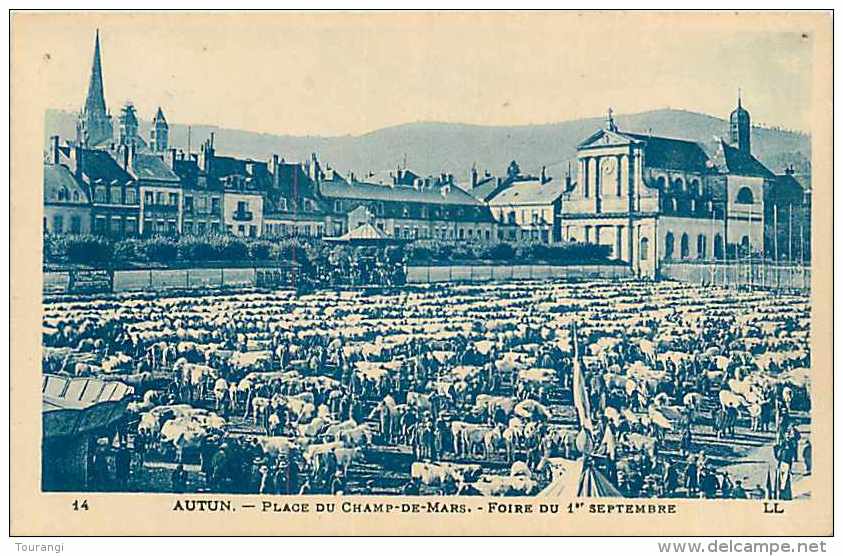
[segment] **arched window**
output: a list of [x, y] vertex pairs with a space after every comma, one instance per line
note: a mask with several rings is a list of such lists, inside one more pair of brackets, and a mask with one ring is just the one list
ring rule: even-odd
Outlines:
[[674, 247], [675, 240], [673, 234], [670, 232], [668, 232], [665, 237], [665, 252], [664, 259], [670, 259], [673, 257]]
[[645, 237], [640, 239], [640, 253], [639, 257], [641, 261], [646, 261], [649, 257], [649, 239]]
[[681, 258], [684, 259], [688, 258], [689, 254], [689, 238], [687, 233], [683, 233], [681, 237], [680, 246], [680, 250]]
[[706, 238], [703, 234], [699, 234], [697, 238], [697, 259], [704, 259], [706, 256], [707, 245], [706, 244]]
[[663, 192], [667, 191], [666, 190], [666, 180], [664, 176], [659, 176], [656, 180], [656, 185], [657, 189]]
[[695, 178], [691, 180], [691, 190], [699, 196], [702, 196], [703, 193], [701, 189], [701, 183], [699, 179]]
[[684, 181], [681, 177], [679, 177], [674, 180], [673, 184], [673, 188], [677, 191], [683, 191], [684, 189], [685, 182]]
[[744, 235], [741, 239], [740, 246], [742, 256], [743, 255], [747, 255], [749, 254], [750, 246], [750, 241], [748, 236]]
[[722, 260], [723, 258], [723, 239], [720, 234], [716, 234], [714, 240], [714, 255], [715, 259]]
[[735, 203], [740, 204], [753, 204], [754, 200], [753, 193], [749, 187], [742, 187], [738, 192]]

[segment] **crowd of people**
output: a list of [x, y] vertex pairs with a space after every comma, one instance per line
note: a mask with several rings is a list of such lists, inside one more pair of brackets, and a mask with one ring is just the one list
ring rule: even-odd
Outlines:
[[[727, 465], [744, 457], [735, 437], [773, 444], [776, 469], [789, 471], [800, 461], [810, 470], [810, 444], [801, 431], [809, 405], [808, 299], [667, 283], [599, 282], [558, 284], [534, 282], [407, 289], [388, 294], [324, 291], [299, 296], [287, 292], [228, 294], [153, 299], [130, 297], [60, 302], [44, 306], [45, 373], [105, 376], [135, 386], [136, 399], [128, 409], [126, 429], [96, 451], [91, 467], [96, 484], [124, 490], [131, 476], [142, 477], [151, 458], [167, 459], [173, 468], [168, 489], [223, 492], [338, 493], [536, 494], [556, 480], [554, 461], [585, 459], [624, 497], [757, 497], [757, 477], [732, 476]], [[380, 467], [373, 476], [354, 473], [360, 465]]]

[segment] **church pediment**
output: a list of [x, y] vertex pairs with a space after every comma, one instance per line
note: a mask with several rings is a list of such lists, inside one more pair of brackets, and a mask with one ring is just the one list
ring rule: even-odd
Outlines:
[[601, 129], [579, 144], [577, 149], [583, 149], [599, 147], [627, 146], [638, 141], [620, 132]]

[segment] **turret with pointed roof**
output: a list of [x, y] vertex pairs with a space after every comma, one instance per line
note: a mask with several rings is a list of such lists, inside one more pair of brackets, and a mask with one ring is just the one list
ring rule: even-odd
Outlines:
[[109, 143], [113, 140], [113, 127], [110, 115], [107, 110], [104, 94], [100, 48], [99, 29], [96, 33], [92, 67], [87, 96], [77, 123], [77, 143], [84, 146], [93, 147]]
[[736, 109], [730, 114], [730, 140], [732, 145], [745, 154], [751, 155], [751, 120], [749, 112], [741, 106], [741, 95], [739, 89]]
[[161, 107], [159, 107], [152, 123], [152, 128], [150, 132], [150, 139], [149, 148], [155, 152], [165, 152], [168, 148], [168, 137], [169, 127]]

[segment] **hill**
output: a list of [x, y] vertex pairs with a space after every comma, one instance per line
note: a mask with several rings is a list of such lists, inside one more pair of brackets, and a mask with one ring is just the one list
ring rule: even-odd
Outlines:
[[[490, 126], [429, 122], [411, 123], [380, 129], [363, 135], [331, 137], [276, 135], [202, 125], [191, 125], [192, 150], [197, 153], [198, 145], [213, 131], [219, 154], [267, 160], [273, 152], [288, 160], [305, 160], [315, 151], [321, 161], [343, 172], [354, 171], [358, 176], [370, 171], [382, 171], [396, 168], [406, 157], [409, 168], [420, 174], [453, 173], [459, 182], [466, 181], [470, 167], [475, 163], [480, 171], [487, 169], [496, 174], [503, 173], [510, 160], [517, 160], [524, 170], [537, 173], [542, 165], [547, 166], [552, 177], [562, 175], [567, 162], [575, 157], [576, 145], [606, 123], [602, 118], [586, 118], [542, 125]], [[684, 110], [663, 109], [615, 117], [621, 130], [633, 131], [706, 142], [714, 137], [728, 135], [728, 122], [720, 118]], [[753, 153], [770, 168], [779, 173], [789, 164], [794, 164], [800, 173], [810, 173], [810, 135], [785, 130], [754, 126], [752, 139]], [[70, 112], [48, 109], [45, 121], [45, 145], [49, 136], [57, 134], [64, 138], [74, 138], [76, 115]], [[170, 124], [171, 144], [177, 148], [187, 149], [188, 127], [181, 124]], [[150, 121], [141, 121], [141, 130], [144, 138], [149, 136]]]

